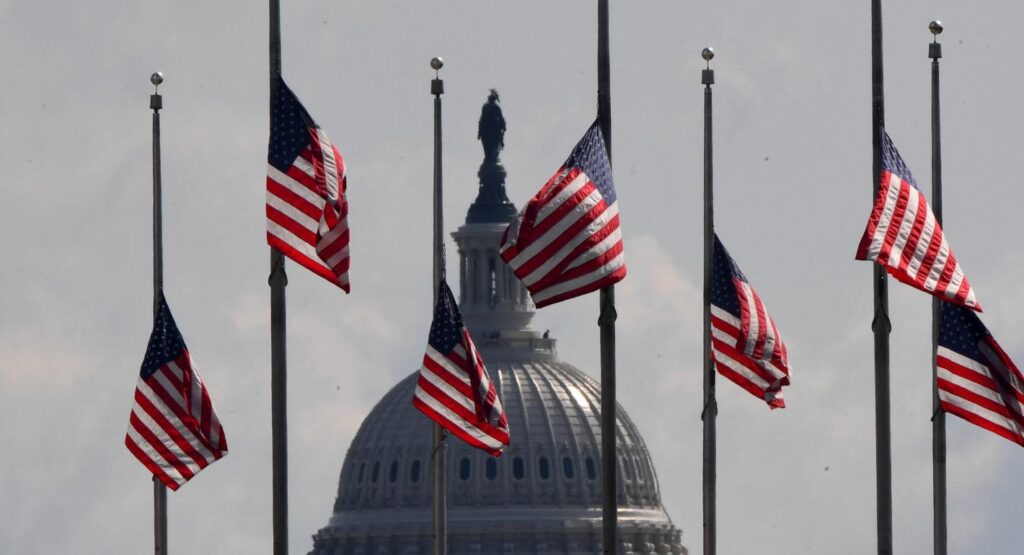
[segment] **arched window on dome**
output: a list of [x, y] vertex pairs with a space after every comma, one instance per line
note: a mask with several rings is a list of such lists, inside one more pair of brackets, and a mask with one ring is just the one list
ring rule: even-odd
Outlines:
[[570, 479], [574, 479], [574, 468], [572, 459], [567, 456], [563, 458], [563, 471], [565, 478]]
[[486, 459], [485, 468], [485, 475], [488, 480], [491, 481], [495, 480], [497, 477], [497, 459], [490, 457]]
[[389, 481], [392, 483], [396, 482], [398, 477], [399, 464], [397, 460], [394, 460], [391, 464], [389, 471]]
[[366, 463], [362, 462], [359, 467], [357, 481], [357, 483], [361, 484], [363, 482], [364, 476], [365, 467]]
[[587, 478], [592, 481], [596, 479], [596, 468], [594, 460], [592, 457], [588, 456], [585, 460], [585, 466]]
[[513, 460], [513, 477], [517, 480], [522, 480], [525, 475], [525, 467], [524, 462], [522, 457], [517, 456]]
[[538, 460], [538, 471], [539, 477], [543, 480], [549, 479], [550, 475], [550, 468], [548, 458], [542, 455]]
[[469, 480], [471, 473], [471, 462], [469, 458], [463, 457], [460, 462], [459, 473], [460, 480], [464, 481]]
[[380, 461], [375, 462], [372, 470], [371, 481], [372, 483], [376, 484], [378, 481], [380, 473]]
[[410, 478], [411, 482], [416, 483], [420, 480], [421, 466], [421, 462], [417, 459], [412, 462], [410, 469]]

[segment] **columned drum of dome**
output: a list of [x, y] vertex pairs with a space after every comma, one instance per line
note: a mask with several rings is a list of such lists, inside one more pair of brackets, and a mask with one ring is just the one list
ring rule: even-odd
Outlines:
[[[503, 230], [515, 209], [490, 209], [508, 204], [503, 189], [487, 191], [485, 176], [495, 175], [481, 167], [481, 191], [465, 224], [453, 233], [460, 257], [460, 308], [497, 388], [509, 421], [511, 444], [500, 458], [493, 458], [454, 439], [449, 442], [446, 473], [448, 488], [448, 549], [450, 554], [570, 554], [599, 553], [602, 547], [600, 385], [582, 371], [558, 359], [554, 339], [528, 328], [534, 309], [524, 288], [496, 253]], [[350, 446], [342, 468], [333, 513], [326, 526], [315, 534], [312, 555], [429, 554], [432, 545], [430, 464], [432, 444], [431, 423], [410, 404], [418, 373], [414, 372], [389, 391], [367, 416]], [[642, 437], [621, 406], [617, 417], [619, 532], [618, 553], [657, 554], [685, 554], [680, 533], [662, 507], [656, 473]], [[497, 154], [486, 151], [488, 145], [503, 145], [504, 118], [499, 136], [481, 127], [480, 135], [487, 138], [484, 164], [497, 163]], [[496, 94], [487, 109], [494, 122], [496, 102]]]

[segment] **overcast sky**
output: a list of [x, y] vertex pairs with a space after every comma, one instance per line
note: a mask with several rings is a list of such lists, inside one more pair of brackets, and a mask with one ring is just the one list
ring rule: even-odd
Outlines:
[[[200, 554], [271, 552], [268, 248], [265, 242], [264, 194], [267, 130], [267, 10], [263, 1], [16, 2], [0, 1], [1, 165], [0, 238], [0, 551], [7, 553], [145, 553], [153, 543], [149, 473], [122, 446], [136, 380], [152, 322], [150, 72], [162, 69], [165, 293], [224, 423], [231, 453], [169, 497], [171, 551]], [[701, 47], [714, 45], [716, 223], [719, 234], [769, 307], [788, 346], [794, 373], [785, 411], [774, 411], [722, 379], [718, 428], [720, 553], [867, 553], [875, 550], [874, 415], [870, 264], [852, 260], [871, 207], [870, 1], [708, 2], [615, 2], [611, 11], [613, 159], [630, 276], [617, 288], [619, 399], [644, 434], [658, 472], [665, 506], [693, 554], [701, 551], [701, 386], [702, 126]], [[304, 554], [330, 515], [344, 453], [366, 413], [421, 360], [430, 318], [431, 56], [443, 56], [446, 232], [460, 225], [477, 188], [476, 120], [489, 88], [499, 89], [508, 126], [503, 154], [511, 200], [521, 207], [559, 165], [596, 114], [595, 2], [283, 1], [283, 75], [341, 150], [348, 165], [352, 236], [351, 296], [292, 264], [288, 265], [290, 552]], [[1020, 3], [904, 0], [884, 6], [886, 127], [925, 191], [930, 189], [928, 21], [945, 22], [942, 106], [946, 234], [986, 310], [983, 319], [1013, 359], [1024, 364], [1024, 229], [1021, 225], [1024, 113], [1021, 109]], [[891, 281], [894, 543], [899, 554], [931, 551], [930, 297]], [[1024, 453], [1016, 444], [949, 417], [949, 552], [970, 555], [1019, 552]], [[562, 359], [599, 376], [597, 297], [592, 296], [543, 309], [533, 322], [556, 337]]]

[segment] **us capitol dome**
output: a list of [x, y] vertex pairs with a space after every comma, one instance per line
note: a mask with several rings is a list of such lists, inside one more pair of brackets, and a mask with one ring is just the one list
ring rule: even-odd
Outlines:
[[[481, 186], [464, 224], [453, 234], [459, 254], [460, 308], [497, 389], [508, 418], [512, 444], [496, 459], [449, 435], [447, 454], [447, 542], [449, 554], [600, 554], [602, 547], [600, 385], [583, 371], [558, 359], [554, 339], [529, 328], [534, 310], [527, 291], [501, 259], [497, 250], [504, 229], [517, 212], [505, 194], [505, 170], [498, 158], [506, 126], [494, 91], [481, 114], [480, 133], [486, 155], [479, 172]], [[332, 517], [314, 536], [312, 555], [393, 555], [430, 554], [432, 546], [432, 422], [411, 405], [418, 369], [390, 390], [369, 413], [349, 447], [342, 467]], [[688, 554], [680, 534], [662, 506], [655, 469], [640, 432], [621, 406], [617, 410], [619, 554]]]

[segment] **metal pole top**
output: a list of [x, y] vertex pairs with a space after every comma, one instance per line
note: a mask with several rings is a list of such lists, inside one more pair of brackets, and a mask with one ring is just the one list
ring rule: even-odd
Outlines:
[[706, 68], [702, 72], [702, 84], [708, 86], [714, 84], [714, 70], [710, 70], [710, 61], [715, 57], [715, 53], [712, 47], [705, 47], [701, 53], [701, 57], [706, 61]]
[[431, 94], [436, 95], [440, 95], [444, 93], [444, 88], [443, 81], [439, 77], [439, 71], [444, 65], [444, 60], [440, 57], [435, 57], [431, 59], [430, 64], [431, 68], [435, 70], [436, 74], [436, 78], [431, 81]]
[[164, 79], [162, 72], [157, 71], [151, 74], [150, 79], [151, 82], [154, 86], [154, 94], [151, 95], [150, 104], [150, 108], [156, 111], [162, 109], [162, 98], [158, 91], [159, 85], [163, 83]]
[[937, 20], [933, 20], [929, 25], [929, 29], [933, 36], [933, 41], [929, 46], [929, 58], [936, 60], [942, 57], [941, 50], [941, 44], [937, 42], [938, 35], [942, 33], [944, 29], [941, 21]]

